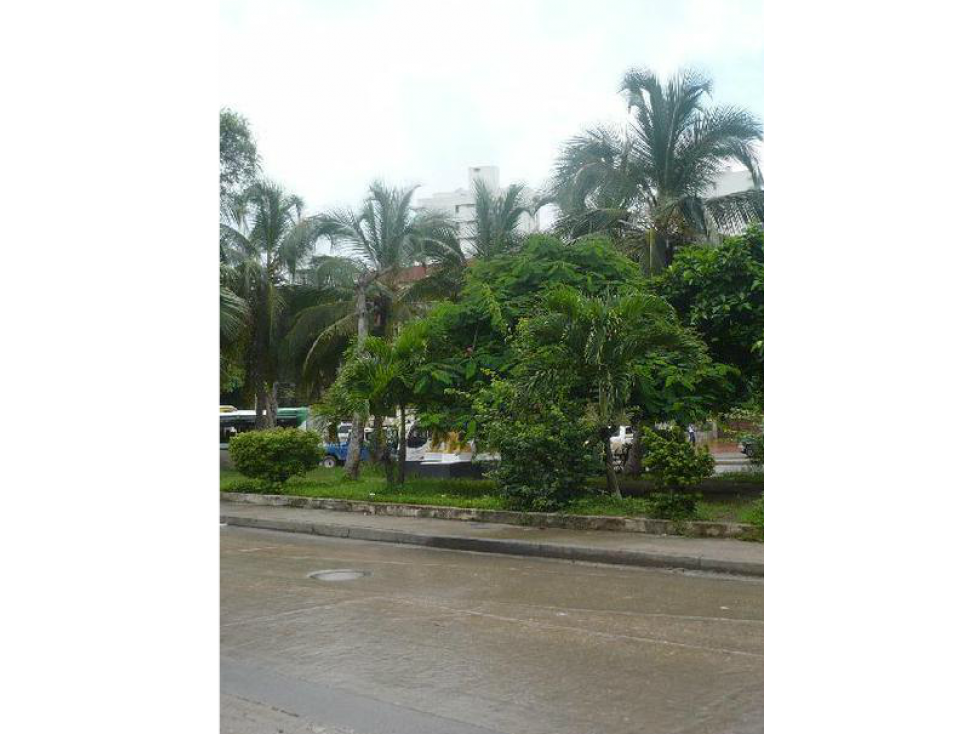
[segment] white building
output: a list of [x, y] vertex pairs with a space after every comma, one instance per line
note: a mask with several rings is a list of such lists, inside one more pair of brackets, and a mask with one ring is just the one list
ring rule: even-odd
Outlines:
[[[493, 194], [501, 193], [499, 181], [499, 168], [495, 166], [482, 166], [468, 168], [468, 187], [446, 192], [439, 192], [418, 200], [419, 207], [444, 213], [452, 217], [459, 227], [459, 238], [464, 247], [473, 240], [471, 235], [475, 220], [475, 200], [473, 189], [475, 181], [481, 180]], [[526, 235], [540, 230], [539, 215], [530, 215], [525, 213], [521, 215], [518, 230]], [[532, 189], [524, 188], [521, 204], [528, 205], [535, 194]]]
[[713, 183], [703, 194], [707, 198], [716, 197], [753, 189], [754, 185], [750, 172], [746, 169], [738, 169], [728, 166], [725, 170], [721, 171]]

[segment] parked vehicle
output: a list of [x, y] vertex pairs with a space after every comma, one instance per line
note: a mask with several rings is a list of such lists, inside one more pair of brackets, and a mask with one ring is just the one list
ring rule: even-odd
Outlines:
[[[235, 435], [255, 429], [256, 419], [256, 410], [238, 410], [233, 406], [220, 406], [220, 450], [227, 450], [231, 438]], [[306, 429], [309, 412], [308, 408], [303, 407], [299, 408], [279, 408], [277, 412], [277, 426], [281, 427]]]
[[[326, 455], [322, 463], [325, 468], [332, 468], [344, 465], [348, 457], [349, 441], [341, 443], [328, 443], [324, 445]], [[361, 446], [361, 460], [366, 461], [369, 455], [369, 447], [366, 443]]]

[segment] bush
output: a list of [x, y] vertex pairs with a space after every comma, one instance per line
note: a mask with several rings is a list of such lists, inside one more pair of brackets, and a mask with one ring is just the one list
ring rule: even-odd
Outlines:
[[324, 457], [324, 450], [319, 436], [315, 433], [292, 428], [274, 428], [269, 430], [251, 431], [237, 435], [231, 441], [229, 447], [230, 456], [237, 470], [247, 477], [261, 480], [265, 486], [270, 488], [280, 486], [292, 476], [302, 475], [318, 466]]
[[713, 475], [715, 461], [706, 448], [697, 448], [687, 440], [685, 433], [679, 427], [666, 430], [644, 429], [644, 440], [646, 451], [643, 461], [645, 469], [644, 477], [650, 480], [657, 489], [672, 490], [699, 483]]
[[524, 414], [518, 417], [507, 411], [497, 411], [485, 425], [486, 442], [500, 454], [500, 466], [487, 474], [497, 482], [501, 497], [514, 509], [538, 511], [552, 511], [560, 508], [574, 498], [591, 491], [585, 484], [585, 478], [597, 470], [599, 465], [594, 448], [594, 429], [579, 418], [569, 417], [570, 412], [552, 404], [533, 415]]

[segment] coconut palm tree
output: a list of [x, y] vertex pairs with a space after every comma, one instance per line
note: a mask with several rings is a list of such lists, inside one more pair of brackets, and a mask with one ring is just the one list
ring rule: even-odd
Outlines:
[[468, 235], [474, 249], [471, 256], [479, 258], [490, 257], [512, 251], [518, 245], [522, 238], [518, 230], [520, 217], [525, 214], [531, 215], [535, 212], [531, 205], [525, 201], [525, 186], [521, 184], [512, 184], [498, 194], [491, 191], [484, 181], [477, 179], [473, 185], [475, 219], [469, 230]]
[[[664, 83], [651, 71], [631, 69], [623, 79], [621, 90], [626, 95], [632, 120], [628, 129], [595, 128], [569, 141], [560, 155], [553, 176], [552, 193], [562, 212], [555, 226], [572, 238], [595, 231], [609, 232], [630, 249], [648, 273], [669, 264], [678, 246], [697, 239], [705, 240], [763, 218], [763, 195], [756, 146], [763, 138], [762, 124], [746, 110], [730, 106], [708, 106], [706, 101], [712, 91], [712, 80], [694, 71], [681, 71]], [[741, 163], [751, 174], [754, 189], [713, 198], [708, 194], [719, 173], [731, 162]]]
[[[376, 181], [370, 185], [368, 195], [360, 209], [337, 210], [318, 219], [318, 230], [329, 237], [333, 245], [360, 258], [364, 264], [355, 282], [350, 308], [321, 330], [307, 352], [306, 369], [312, 369], [324, 353], [336, 353], [340, 340], [356, 334], [357, 343], [362, 344], [371, 331], [390, 335], [395, 325], [416, 310], [422, 287], [406, 287], [400, 277], [404, 270], [414, 264], [445, 259], [458, 260], [459, 248], [454, 224], [445, 215], [412, 209], [411, 201], [417, 187], [397, 188]], [[364, 416], [354, 414], [346, 470], [351, 477], [358, 477]]]
[[295, 279], [297, 271], [305, 265], [315, 250], [316, 241], [324, 235], [321, 222], [314, 218], [303, 218], [303, 201], [270, 181], [260, 181], [229, 200], [224, 208], [220, 227], [222, 271], [222, 309], [224, 346], [230, 349], [232, 341], [240, 341], [246, 369], [246, 387], [256, 398], [256, 428], [267, 428], [276, 426], [278, 378], [278, 346], [287, 325], [282, 287]]

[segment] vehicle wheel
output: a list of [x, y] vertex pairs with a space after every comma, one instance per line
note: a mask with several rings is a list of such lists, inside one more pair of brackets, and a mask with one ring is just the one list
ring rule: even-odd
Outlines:
[[334, 468], [338, 466], [338, 462], [337, 458], [331, 455], [326, 457], [323, 462], [323, 466], [327, 468]]

